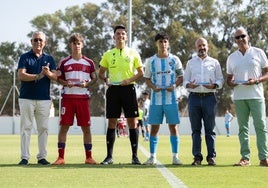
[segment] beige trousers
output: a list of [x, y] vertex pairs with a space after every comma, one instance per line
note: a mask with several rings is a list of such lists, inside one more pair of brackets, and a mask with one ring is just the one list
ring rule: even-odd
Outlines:
[[20, 124], [20, 129], [21, 151], [21, 159], [24, 159], [29, 160], [30, 158], [30, 142], [34, 119], [35, 119], [37, 127], [38, 139], [38, 150], [37, 159], [39, 160], [45, 158], [46, 158], [47, 152], [46, 148], [47, 146], [48, 128], [48, 124], [49, 116], [50, 112], [51, 100], [35, 100], [23, 99], [19, 99], [20, 115], [21, 113]]

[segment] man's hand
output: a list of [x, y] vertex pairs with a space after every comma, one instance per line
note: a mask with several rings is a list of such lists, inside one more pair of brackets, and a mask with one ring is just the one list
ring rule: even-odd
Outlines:
[[209, 89], [215, 89], [215, 83], [213, 83], [213, 82], [210, 78], [210, 84], [206, 84], [202, 86], [206, 88]]
[[190, 82], [186, 85], [186, 88], [190, 88], [193, 89], [199, 86], [199, 85], [195, 83], [195, 80], [194, 80]]
[[42, 79], [46, 74], [47, 77], [50, 73], [50, 68], [49, 67], [50, 63], [46, 63], [48, 64], [46, 66], [42, 66], [42, 70], [38, 76], [38, 80]]

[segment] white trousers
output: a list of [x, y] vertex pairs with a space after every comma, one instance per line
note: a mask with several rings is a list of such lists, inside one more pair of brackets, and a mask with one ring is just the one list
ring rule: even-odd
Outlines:
[[34, 119], [35, 117], [37, 127], [38, 139], [38, 149], [39, 151], [37, 155], [37, 159], [39, 160], [44, 158], [45, 159], [47, 154], [47, 150], [46, 149], [47, 145], [48, 129], [48, 124], [49, 116], [50, 112], [51, 100], [35, 100], [23, 99], [19, 99], [20, 115], [21, 113], [20, 124], [20, 128], [21, 150], [21, 159], [24, 159], [29, 160], [30, 158], [30, 148], [29, 150], [30, 144], [31, 134], [33, 126]]

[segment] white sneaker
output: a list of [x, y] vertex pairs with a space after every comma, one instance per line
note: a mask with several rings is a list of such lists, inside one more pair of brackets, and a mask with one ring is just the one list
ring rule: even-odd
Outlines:
[[182, 162], [178, 159], [180, 158], [174, 157], [173, 156], [172, 164], [175, 165], [182, 165]]
[[146, 136], [144, 139], [145, 142], [149, 141], [149, 140]]
[[156, 158], [155, 158], [151, 156], [150, 159], [149, 157], [147, 161], [142, 164], [146, 165], [156, 165], [157, 163], [157, 162]]

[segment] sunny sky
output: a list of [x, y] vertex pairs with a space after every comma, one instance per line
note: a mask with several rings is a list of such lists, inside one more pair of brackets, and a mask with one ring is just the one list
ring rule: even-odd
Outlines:
[[99, 5], [107, 0], [8, 0], [1, 4], [0, 19], [1, 28], [0, 33], [0, 43], [8, 41], [9, 42], [23, 42], [27, 43], [31, 41], [26, 35], [34, 29], [31, 26], [30, 21], [35, 17], [47, 13], [53, 13], [58, 10], [63, 10], [67, 7], [77, 5], [82, 6], [84, 3], [91, 2]]

